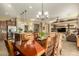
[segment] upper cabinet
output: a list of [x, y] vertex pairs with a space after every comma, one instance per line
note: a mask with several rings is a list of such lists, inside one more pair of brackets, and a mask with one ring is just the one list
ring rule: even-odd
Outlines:
[[12, 26], [16, 26], [16, 18], [12, 18], [14, 19], [7, 20], [7, 25]]

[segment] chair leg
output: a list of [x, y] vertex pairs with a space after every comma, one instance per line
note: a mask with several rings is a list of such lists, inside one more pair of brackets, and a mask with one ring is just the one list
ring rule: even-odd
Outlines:
[[62, 48], [60, 51], [60, 55], [62, 55]]

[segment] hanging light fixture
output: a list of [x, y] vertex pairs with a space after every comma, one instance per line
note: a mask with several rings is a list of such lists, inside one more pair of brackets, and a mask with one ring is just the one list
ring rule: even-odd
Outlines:
[[38, 12], [37, 16], [36, 14], [37, 19], [42, 19], [40, 20], [48, 19], [48, 11], [44, 12], [43, 7], [43, 2], [42, 4], [42, 11], [40, 12]]

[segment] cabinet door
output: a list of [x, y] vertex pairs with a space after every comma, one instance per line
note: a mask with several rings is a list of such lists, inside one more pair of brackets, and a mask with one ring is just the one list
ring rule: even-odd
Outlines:
[[34, 32], [39, 32], [39, 24], [34, 24]]
[[29, 31], [28, 30], [28, 25], [25, 25], [25, 32]]

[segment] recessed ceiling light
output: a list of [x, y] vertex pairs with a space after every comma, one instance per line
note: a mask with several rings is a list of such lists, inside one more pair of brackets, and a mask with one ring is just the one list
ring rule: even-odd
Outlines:
[[30, 19], [33, 21], [35, 21], [35, 19]]
[[42, 12], [38, 12], [38, 15], [42, 15]]
[[6, 12], [5, 15], [8, 15], [8, 12]]
[[49, 21], [49, 23], [52, 23], [54, 21]]
[[20, 18], [19, 14], [17, 17], [18, 18]]
[[7, 5], [10, 9], [12, 7], [11, 4], [7, 4]]
[[39, 15], [36, 15], [37, 18], [39, 18]]
[[48, 11], [47, 11], [43, 14], [48, 15]]
[[32, 6], [29, 6], [30, 9], [32, 9]]
[[48, 14], [47, 17], [49, 17]]

